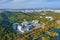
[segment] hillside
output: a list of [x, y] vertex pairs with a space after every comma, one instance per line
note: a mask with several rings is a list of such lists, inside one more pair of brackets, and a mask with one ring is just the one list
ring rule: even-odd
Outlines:
[[[43, 15], [41, 14], [45, 12], [37, 12], [29, 13], [17, 12], [3, 11], [5, 12], [1, 12], [0, 15], [0, 33], [1, 37], [0, 35], [0, 40], [3, 38], [3, 40], [8, 40], [6, 39], [13, 40], [12, 38], [14, 38], [15, 40], [16, 36], [17, 35], [18, 35], [12, 28], [12, 24], [18, 22], [19, 23], [23, 21], [25, 19], [28, 21], [35, 19], [34, 16], [38, 16]], [[48, 12], [45, 13], [46, 16], [50, 16], [59, 17], [60, 20], [60, 13], [56, 13], [48, 11]]]

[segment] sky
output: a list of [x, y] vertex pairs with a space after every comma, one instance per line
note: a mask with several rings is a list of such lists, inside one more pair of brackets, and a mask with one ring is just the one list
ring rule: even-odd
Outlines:
[[12, 9], [16, 9], [25, 8], [60, 8], [60, 0], [0, 0], [0, 9], [8, 8]]

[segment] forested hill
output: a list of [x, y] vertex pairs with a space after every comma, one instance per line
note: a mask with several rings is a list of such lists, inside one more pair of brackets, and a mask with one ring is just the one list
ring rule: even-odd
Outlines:
[[[35, 19], [34, 16], [39, 16], [43, 13], [45, 12], [37, 12], [29, 13], [17, 12], [5, 11], [4, 12], [0, 12], [0, 40], [8, 40], [6, 39], [11, 40], [16, 39], [16, 37], [17, 33], [12, 29], [12, 24], [18, 22], [19, 23], [23, 21], [25, 19], [28, 21]], [[56, 16], [60, 18], [60, 13], [48, 12], [44, 13], [47, 15], [45, 16]], [[19, 35], [18, 34], [18, 36], [19, 36]]]
[[29, 21], [33, 19], [32, 17], [28, 15], [21, 12], [15, 12], [3, 11], [5, 12], [1, 12], [0, 15], [0, 40], [8, 40], [6, 39], [11, 40], [16, 39], [16, 37], [17, 33], [12, 29], [12, 24], [18, 22], [19, 23], [23, 21], [24, 19], [28, 19], [26, 20]]

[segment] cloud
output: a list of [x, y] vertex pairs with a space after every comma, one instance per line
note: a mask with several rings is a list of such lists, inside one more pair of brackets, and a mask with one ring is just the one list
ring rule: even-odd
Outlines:
[[60, 0], [45, 0], [48, 2], [56, 2], [60, 1]]
[[0, 0], [0, 4], [8, 3], [14, 1], [12, 0]]
[[58, 8], [56, 7], [60, 7], [60, 0], [0, 0], [0, 8], [38, 8], [47, 7], [51, 8], [50, 7], [54, 8], [54, 7]]

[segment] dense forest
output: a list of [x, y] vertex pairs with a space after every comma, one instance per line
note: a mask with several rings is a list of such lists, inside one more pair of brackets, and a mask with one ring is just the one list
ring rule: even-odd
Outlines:
[[23, 19], [27, 19], [27, 21], [32, 20], [32, 17], [27, 15], [28, 14], [26, 14], [19, 12], [13, 12], [5, 11], [1, 13], [0, 14], [0, 40], [11, 40], [15, 39], [16, 40], [16, 38], [17, 36], [15, 35], [19, 35], [13, 30], [12, 25], [12, 24], [18, 22], [19, 23], [23, 21]]
[[[11, 12], [10, 11], [5, 11], [0, 13], [0, 40], [16, 40], [19, 35], [13, 30], [12, 25], [13, 23], [17, 23], [18, 22], [18, 23], [21, 23], [25, 18], [27, 21], [30, 21], [34, 19], [35, 19], [34, 16], [40, 16], [41, 14], [36, 12], [35, 13]], [[52, 13], [52, 12], [47, 12], [47, 15], [49, 15], [50, 16], [51, 15], [51, 16], [58, 16], [59, 17], [60, 13], [59, 13], [56, 15], [56, 13]], [[48, 14], [48, 13], [50, 13], [50, 14]], [[55, 15], [54, 15], [55, 14]]]

